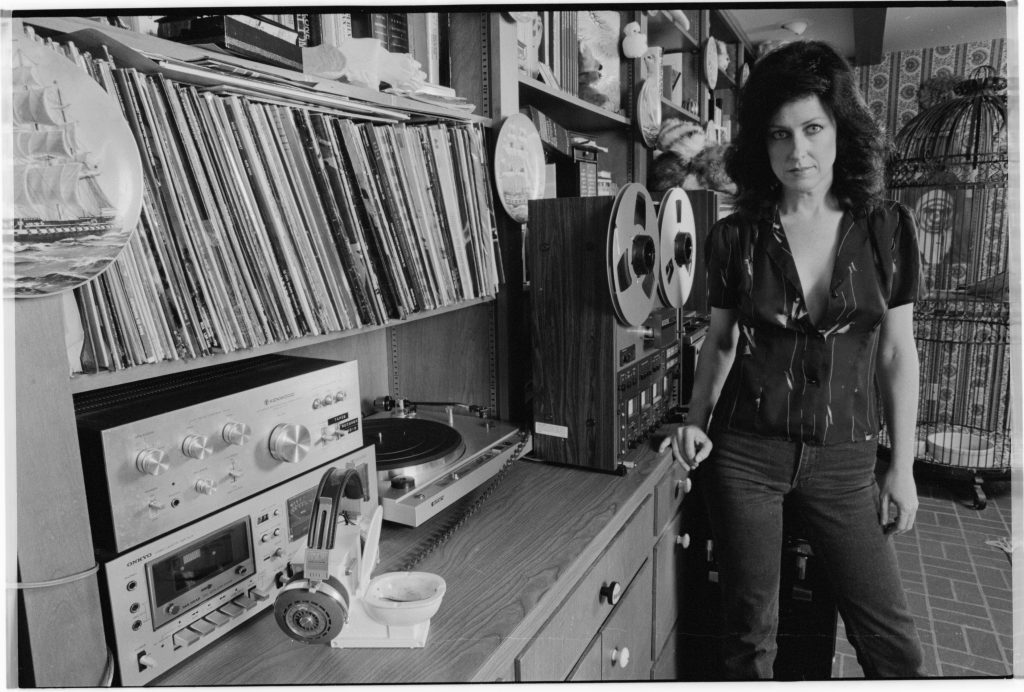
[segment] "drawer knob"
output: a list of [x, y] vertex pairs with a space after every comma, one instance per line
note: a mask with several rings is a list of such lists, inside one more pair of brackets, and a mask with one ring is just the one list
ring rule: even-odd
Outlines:
[[623, 668], [628, 666], [630, 659], [630, 653], [628, 647], [622, 647], [621, 649], [617, 648], [613, 649], [611, 656], [611, 660], [613, 667], [616, 666]]
[[600, 592], [601, 599], [607, 601], [609, 605], [613, 606], [617, 604], [621, 597], [622, 593], [622, 588], [619, 582], [614, 581], [601, 587]]
[[685, 533], [676, 537], [676, 541], [677, 545], [681, 545], [685, 549], [689, 547], [691, 540], [689, 534]]
[[687, 478], [676, 481], [675, 488], [675, 497], [678, 498], [681, 494], [684, 495], [690, 492], [692, 488], [692, 481], [688, 476]]

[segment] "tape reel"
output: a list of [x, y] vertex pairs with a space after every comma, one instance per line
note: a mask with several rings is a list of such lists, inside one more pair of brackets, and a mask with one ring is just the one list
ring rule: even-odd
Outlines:
[[671, 188], [665, 194], [660, 203], [658, 213], [658, 224], [660, 232], [660, 248], [658, 268], [658, 289], [660, 298], [667, 307], [681, 308], [689, 296], [693, 284], [697, 249], [697, 241], [694, 214], [687, 194], [680, 188]]
[[650, 314], [658, 288], [657, 269], [659, 252], [658, 222], [652, 198], [644, 186], [638, 183], [629, 183], [621, 189], [614, 203], [608, 232], [607, 253], [607, 278], [612, 302], [617, 318], [627, 326], [641, 326]]

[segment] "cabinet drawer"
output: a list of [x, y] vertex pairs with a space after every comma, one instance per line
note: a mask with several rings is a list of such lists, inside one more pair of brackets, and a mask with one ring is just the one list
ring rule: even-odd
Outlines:
[[675, 514], [681, 505], [684, 497], [691, 487], [691, 482], [686, 471], [681, 464], [673, 462], [656, 486], [654, 492], [655, 511], [653, 535], [658, 536], [666, 524]]
[[652, 659], [651, 632], [652, 593], [648, 587], [651, 577], [651, 562], [647, 561], [603, 628], [601, 633], [602, 663], [602, 681], [621, 680], [646, 680], [650, 678]]
[[649, 530], [653, 519], [652, 503], [648, 497], [611, 541], [606, 549], [558, 607], [517, 659], [519, 681], [564, 681], [613, 609], [601, 592], [603, 587], [611, 587], [615, 582], [624, 590], [649, 555], [651, 546]]
[[[667, 638], [673, 633], [679, 615], [681, 602], [685, 595], [681, 593], [684, 564], [685, 558], [693, 548], [686, 548], [687, 537], [683, 519], [684, 513], [680, 512], [667, 526], [655, 545], [653, 557], [654, 568], [653, 583], [654, 602], [656, 606], [653, 616], [654, 624], [654, 651], [661, 651]], [[682, 536], [683, 544], [676, 541]]]

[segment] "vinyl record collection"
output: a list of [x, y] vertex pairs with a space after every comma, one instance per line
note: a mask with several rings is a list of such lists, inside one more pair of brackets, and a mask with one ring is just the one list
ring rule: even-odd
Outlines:
[[409, 314], [494, 295], [501, 278], [487, 154], [479, 126], [442, 120], [414, 124], [394, 118], [392, 110], [367, 108], [368, 115], [353, 121], [351, 103], [340, 99], [338, 110], [225, 86], [206, 88], [116, 65], [110, 59], [91, 57], [69, 44], [60, 48], [115, 97], [135, 136], [143, 159], [145, 190], [139, 232], [108, 272], [75, 292], [85, 337], [80, 369], [88, 372], [239, 350], [301, 337], [382, 324]]

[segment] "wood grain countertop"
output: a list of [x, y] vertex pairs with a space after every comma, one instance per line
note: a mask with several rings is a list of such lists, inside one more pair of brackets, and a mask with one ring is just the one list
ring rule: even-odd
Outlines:
[[[156, 680], [153, 684], [179, 686], [212, 685], [337, 684], [514, 681], [514, 658], [637, 508], [641, 506], [672, 461], [669, 453], [658, 455], [650, 444], [631, 455], [637, 465], [624, 476], [521, 460], [513, 464], [485, 499], [482, 488], [416, 529], [387, 523], [381, 538], [381, 562], [374, 574], [401, 569], [421, 553], [423, 545], [439, 540], [438, 545], [415, 564], [414, 569], [440, 574], [448, 585], [440, 610], [433, 616], [426, 646], [418, 649], [338, 649], [295, 642], [277, 628], [271, 607]], [[468, 508], [477, 509], [451, 530]]]

